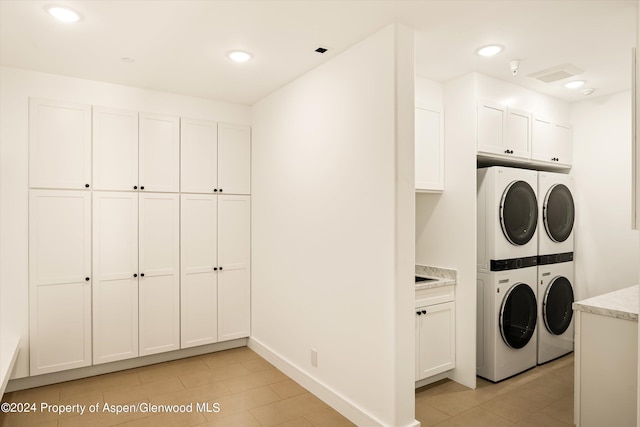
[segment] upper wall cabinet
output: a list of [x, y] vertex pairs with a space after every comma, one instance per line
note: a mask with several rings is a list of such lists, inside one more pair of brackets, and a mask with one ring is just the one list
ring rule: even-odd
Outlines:
[[444, 190], [444, 150], [443, 117], [442, 111], [419, 106], [415, 108], [415, 190], [418, 192], [440, 192]]
[[532, 135], [533, 148], [532, 151], [532, 160], [543, 163], [561, 166], [571, 166], [572, 157], [571, 129], [570, 125], [557, 123], [550, 119], [538, 116], [534, 116], [533, 122]]
[[250, 194], [250, 153], [251, 149], [250, 140], [250, 127], [209, 121], [186, 119], [182, 118], [181, 123], [181, 191], [189, 193], [209, 193]]
[[246, 125], [239, 125], [220, 123], [218, 127], [218, 191], [231, 194], [250, 194], [251, 190], [251, 128]]
[[63, 189], [83, 189], [91, 187], [91, 106], [31, 98], [29, 102], [29, 187]]
[[218, 154], [218, 139], [217, 122], [211, 121], [185, 119], [181, 118], [181, 191], [192, 193], [210, 193], [217, 192]]
[[490, 101], [483, 100], [478, 102], [477, 133], [477, 153], [510, 158], [516, 161], [528, 161], [531, 155], [531, 113], [501, 105]]
[[94, 188], [100, 190], [138, 190], [138, 113], [136, 112], [94, 107], [93, 112], [93, 178]]
[[140, 190], [163, 192], [179, 192], [180, 168], [180, 140], [179, 117], [153, 114], [140, 113], [139, 118], [139, 180]]

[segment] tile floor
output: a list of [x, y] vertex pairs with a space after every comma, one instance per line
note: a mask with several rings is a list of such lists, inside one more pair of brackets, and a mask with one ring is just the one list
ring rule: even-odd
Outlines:
[[[52, 405], [86, 405], [85, 414], [45, 412], [0, 414], [0, 427], [39, 426], [228, 426], [237, 427], [284, 426], [299, 427], [318, 426], [337, 427], [354, 425], [338, 413], [291, 380], [251, 350], [245, 347], [236, 349], [27, 390], [4, 394], [3, 402], [35, 404], [39, 410], [43, 402]], [[451, 381], [441, 381], [416, 391], [416, 417], [424, 426], [541, 426], [548, 427], [573, 426], [573, 355], [569, 355], [497, 384], [478, 379], [478, 389], [471, 390]], [[104, 410], [105, 402], [115, 410], [117, 404], [127, 407], [139, 404], [144, 408], [153, 405], [193, 405], [190, 412], [187, 406], [179, 413], [138, 412], [114, 414]], [[97, 413], [89, 413], [89, 406], [98, 404]]]
[[416, 390], [416, 419], [421, 422], [422, 427], [436, 426], [441, 427], [498, 427], [505, 426], [548, 427], [562, 427], [573, 426], [573, 402], [574, 358], [573, 353], [537, 367], [511, 378], [495, 384], [478, 378], [476, 390], [471, 390], [454, 382], [446, 380]]

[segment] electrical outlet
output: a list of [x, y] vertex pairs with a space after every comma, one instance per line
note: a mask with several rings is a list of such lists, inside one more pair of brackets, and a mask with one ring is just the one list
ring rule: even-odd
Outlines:
[[311, 363], [313, 367], [317, 367], [317, 350], [313, 348], [311, 348]]

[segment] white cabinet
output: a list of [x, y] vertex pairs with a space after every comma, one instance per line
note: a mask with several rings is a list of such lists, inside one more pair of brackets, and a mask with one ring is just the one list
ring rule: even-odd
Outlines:
[[139, 307], [139, 352], [141, 356], [179, 349], [180, 345], [180, 323], [179, 228], [179, 196], [175, 194], [139, 194], [139, 198]]
[[31, 98], [29, 102], [29, 183], [30, 187], [65, 189], [79, 189], [90, 188], [91, 178], [91, 106]]
[[138, 112], [111, 109], [100, 107], [93, 107], [93, 188], [99, 190], [134, 190], [138, 188]]
[[439, 192], [444, 190], [444, 140], [443, 125], [444, 121], [442, 111], [436, 109], [419, 106], [415, 108], [415, 189], [419, 192]]
[[416, 291], [416, 320], [415, 327], [416, 353], [415, 380], [419, 381], [455, 368], [455, 304], [453, 300], [453, 286], [441, 287]]
[[56, 190], [30, 190], [29, 205], [29, 282], [30, 316], [30, 374], [36, 375], [91, 365], [91, 196], [89, 192]]
[[179, 119], [176, 117], [163, 115], [140, 113], [139, 118], [139, 180], [140, 190], [163, 192], [178, 192], [180, 176], [180, 140]]
[[251, 254], [250, 245], [250, 196], [218, 195], [218, 340], [222, 341], [250, 336], [250, 258]]
[[240, 125], [221, 123], [218, 126], [218, 191], [230, 194], [250, 194], [251, 186], [251, 128], [246, 125]]
[[97, 364], [130, 358], [138, 356], [138, 194], [130, 192], [93, 192], [93, 363]]
[[217, 192], [218, 188], [218, 134], [217, 123], [213, 121], [183, 119], [181, 121], [181, 191], [191, 193], [208, 193]]
[[[579, 310], [575, 311], [576, 319], [575, 341], [574, 420], [578, 427], [620, 426], [637, 426], [638, 370], [638, 321], [591, 313]], [[612, 312], [617, 312], [619, 307], [625, 307], [620, 303]], [[633, 307], [634, 303], [628, 301], [626, 307]], [[610, 300], [615, 303], [619, 301], [614, 297]]]
[[570, 125], [555, 122], [548, 118], [538, 116], [534, 116], [533, 120], [532, 135], [532, 160], [542, 163], [560, 166], [571, 166], [572, 162], [572, 146], [571, 129]]
[[181, 257], [181, 329], [182, 333], [181, 344], [183, 348], [250, 336], [250, 196], [232, 195], [215, 195], [182, 194], [181, 239], [182, 244]]
[[217, 279], [218, 275], [217, 236], [217, 212], [218, 200], [217, 196], [194, 194], [188, 195], [182, 194], [181, 199], [181, 348], [217, 342], [218, 326], [218, 292]]
[[477, 150], [479, 154], [486, 154], [509, 158], [515, 161], [528, 161], [531, 155], [531, 113], [501, 105], [491, 101], [484, 100], [477, 103]]
[[251, 144], [249, 126], [188, 119], [182, 118], [181, 123], [181, 191], [189, 193], [215, 193], [238, 194], [250, 194]]

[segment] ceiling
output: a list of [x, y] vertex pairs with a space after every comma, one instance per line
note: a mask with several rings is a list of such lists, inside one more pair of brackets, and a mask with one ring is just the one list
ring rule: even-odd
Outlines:
[[[571, 102], [585, 99], [580, 90], [569, 90], [562, 87], [563, 81], [544, 83], [527, 76], [536, 71], [568, 63], [585, 71], [576, 78], [587, 80], [586, 87], [596, 88], [593, 97], [630, 89], [631, 50], [636, 40], [637, 0], [557, 0], [445, 1], [323, 0], [248, 1], [196, 0], [163, 1], [63, 0], [0, 0], [0, 65], [9, 66], [250, 105], [390, 23], [399, 22], [416, 30], [416, 75], [443, 82], [475, 70]], [[74, 24], [63, 24], [50, 17], [43, 8], [51, 3], [69, 6], [80, 13], [84, 19]], [[243, 64], [232, 63], [224, 54], [233, 49], [244, 49], [254, 54], [254, 60]], [[475, 55], [476, 48], [491, 43], [505, 45], [504, 51], [491, 59]], [[509, 62], [514, 59], [521, 60], [518, 75], [512, 77]], [[322, 55], [314, 51], [319, 45], [330, 49]], [[132, 63], [122, 62], [123, 57], [135, 59]]]

